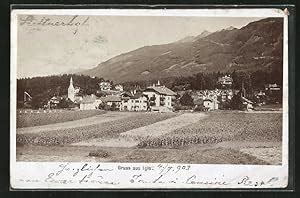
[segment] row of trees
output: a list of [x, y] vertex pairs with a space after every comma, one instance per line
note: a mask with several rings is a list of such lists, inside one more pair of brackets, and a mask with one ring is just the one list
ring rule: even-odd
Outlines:
[[[196, 75], [185, 77], [170, 77], [159, 79], [161, 83], [165, 85], [175, 91], [190, 90], [202, 90], [207, 89], [211, 90], [217, 88], [222, 88], [218, 83], [218, 78], [226, 75], [230, 75], [233, 79], [233, 83], [232, 88], [237, 90], [241, 89], [243, 83], [245, 89], [250, 92], [259, 89], [263, 89], [266, 84], [273, 83], [277, 83], [278, 85], [282, 85], [282, 69], [278, 68], [279, 69], [274, 68], [271, 70], [261, 70], [250, 72], [239, 72], [235, 71], [231, 72], [220, 72], [204, 73], [202, 72], [194, 74]], [[129, 90], [136, 89], [143, 89], [152, 84], [157, 82], [157, 78], [152, 80], [138, 81], [127, 82], [123, 83], [125, 89]]]
[[[43, 77], [23, 78], [17, 80], [17, 99], [19, 107], [21, 107], [23, 103], [24, 95], [24, 91], [28, 92], [32, 97], [31, 104], [33, 108], [38, 108], [43, 107], [43, 105], [47, 103], [50, 98], [54, 96], [63, 96], [67, 95], [67, 91], [69, 86], [71, 76], [73, 79], [73, 83], [75, 87], [81, 87], [79, 94], [84, 95], [86, 94], [89, 95], [96, 92], [99, 88], [98, 83], [105, 80], [102, 78], [96, 78], [98, 77], [93, 78], [89, 76], [79, 75], [71, 75], [63, 74], [65, 75], [49, 76]], [[66, 104], [63, 100], [61, 104]]]
[[219, 72], [207, 73], [198, 73], [192, 76], [188, 77], [181, 77], [174, 79], [173, 83], [171, 87], [175, 90], [189, 89], [194, 90], [202, 90], [207, 89], [211, 90], [217, 88], [222, 88], [218, 83], [218, 78], [227, 75], [231, 75], [233, 81], [232, 88], [237, 90], [241, 89], [243, 83], [246, 90], [252, 91], [258, 89], [263, 89], [266, 84], [272, 83], [276, 83], [280, 85], [282, 84], [282, 71], [276, 70], [269, 71], [263, 70], [251, 72], [236, 72], [236, 71], [224, 73]]
[[[176, 106], [175, 105], [175, 109], [180, 110], [189, 109], [193, 109], [201, 111], [204, 110], [204, 106], [202, 105], [197, 105], [197, 108], [196, 106], [193, 99], [189, 93], [185, 93], [179, 100]], [[227, 109], [236, 110], [242, 110], [244, 107], [240, 92], [239, 94], [234, 95], [232, 99], [229, 102], [229, 100], [220, 103], [220, 109], [222, 109], [229, 110]]]
[[[243, 83], [244, 87], [249, 95], [253, 95], [254, 90], [263, 89], [266, 84], [275, 83], [282, 85], [282, 69], [264, 70], [249, 72], [235, 72], [237, 71], [223, 73], [219, 72], [207, 73], [198, 73], [192, 76], [186, 77], [171, 77], [160, 79], [161, 83], [175, 91], [190, 90], [214, 89], [219, 87], [218, 82], [218, 78], [229, 74], [233, 79], [232, 89], [241, 89]], [[32, 103], [35, 108], [41, 107], [44, 104], [53, 96], [66, 96], [71, 76], [73, 78], [74, 86], [80, 87], [81, 89], [79, 94], [86, 95], [95, 94], [99, 88], [98, 83], [105, 80], [102, 78], [85, 76], [83, 75], [68, 75], [63, 75], [17, 79], [17, 99], [18, 101], [23, 101], [24, 91], [28, 92], [32, 97]], [[143, 89], [152, 84], [157, 82], [157, 78], [152, 80], [150, 80], [135, 82], [127, 82], [123, 83], [125, 90], [139, 89]], [[22, 104], [21, 102], [17, 104]]]
[[25, 90], [33, 96], [40, 94], [46, 94], [47, 92], [51, 95], [59, 95], [59, 96], [67, 94], [67, 91], [69, 84], [71, 76], [73, 79], [74, 86], [77, 86], [81, 88], [82, 94], [90, 94], [95, 92], [99, 88], [97, 84], [105, 79], [97, 77], [93, 78], [89, 76], [79, 75], [71, 75], [63, 74], [65, 75], [49, 76], [43, 77], [23, 78], [17, 80], [17, 95], [18, 99], [22, 100], [24, 92]]

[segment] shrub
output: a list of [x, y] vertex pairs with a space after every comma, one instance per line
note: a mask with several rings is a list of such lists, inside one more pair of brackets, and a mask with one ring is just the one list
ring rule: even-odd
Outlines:
[[105, 158], [109, 156], [110, 155], [109, 152], [99, 149], [98, 150], [92, 151], [90, 151], [88, 156], [93, 157], [98, 157]]
[[205, 107], [202, 105], [197, 105], [194, 110], [195, 111], [205, 111]]
[[184, 110], [190, 110], [193, 108], [190, 106], [185, 106], [178, 104], [174, 106], [175, 111]]
[[192, 97], [187, 93], [185, 93], [180, 99], [180, 104], [184, 106], [194, 106], [194, 103]]

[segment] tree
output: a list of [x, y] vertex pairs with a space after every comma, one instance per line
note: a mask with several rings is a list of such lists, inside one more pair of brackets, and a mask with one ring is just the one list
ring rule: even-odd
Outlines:
[[117, 106], [116, 103], [113, 102], [110, 109], [112, 111], [116, 111], [117, 110]]
[[98, 109], [105, 110], [105, 108], [106, 104], [103, 102], [98, 105]]
[[231, 108], [235, 110], [241, 110], [243, 109], [243, 105], [241, 96], [240, 91], [237, 95], [236, 93], [231, 100]]
[[65, 98], [62, 98], [62, 99], [58, 105], [59, 108], [69, 108], [74, 107], [74, 103], [70, 100]]
[[46, 97], [42, 94], [39, 94], [37, 95], [32, 98], [31, 105], [34, 109], [42, 108], [43, 106], [43, 105], [47, 104], [47, 98], [44, 98]]
[[227, 100], [223, 102], [222, 101], [219, 108], [223, 110], [228, 110], [232, 108], [231, 103], [231, 101]]
[[192, 97], [187, 93], [185, 93], [180, 99], [180, 104], [186, 106], [194, 106], [194, 103]]

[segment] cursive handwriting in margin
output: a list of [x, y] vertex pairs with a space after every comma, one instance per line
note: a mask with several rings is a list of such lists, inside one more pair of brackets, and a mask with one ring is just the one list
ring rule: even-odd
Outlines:
[[33, 16], [32, 15], [28, 15], [24, 17], [21, 17], [20, 20], [20, 26], [27, 25], [27, 26], [42, 27], [70, 27], [75, 28], [73, 32], [74, 36], [77, 33], [79, 28], [83, 26], [88, 26], [89, 17], [82, 18], [77, 15], [73, 16], [69, 19], [68, 20], [64, 19], [60, 20], [55, 20], [50, 17], [42, 17], [41, 19], [37, 19]]

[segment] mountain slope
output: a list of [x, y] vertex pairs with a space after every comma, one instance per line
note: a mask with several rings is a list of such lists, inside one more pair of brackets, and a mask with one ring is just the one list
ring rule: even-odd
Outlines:
[[282, 19], [276, 18], [270, 18], [250, 23], [246, 26], [240, 29], [230, 27], [214, 33], [207, 33], [207, 35], [201, 35], [194, 37], [188, 37], [173, 43], [161, 45], [146, 46], [127, 53], [119, 55], [105, 62], [101, 63], [93, 69], [82, 72], [82, 74], [102, 77], [119, 82], [129, 81], [154, 79], [172, 76], [187, 76], [192, 75], [198, 72], [231, 71], [235, 70], [240, 71], [251, 71], [261, 69], [278, 69], [282, 68]]

